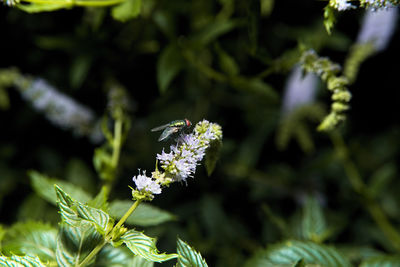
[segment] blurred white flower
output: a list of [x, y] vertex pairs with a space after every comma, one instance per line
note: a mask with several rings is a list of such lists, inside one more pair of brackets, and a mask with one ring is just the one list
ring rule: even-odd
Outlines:
[[300, 66], [296, 65], [293, 69], [288, 79], [284, 90], [283, 103], [282, 110], [283, 114], [287, 114], [299, 106], [313, 102], [315, 98], [316, 88], [318, 82], [318, 78], [315, 74], [308, 72], [304, 74]]
[[339, 11], [342, 11], [347, 10], [353, 8], [354, 8], [354, 6], [346, 0], [334, 0], [336, 1], [331, 1], [330, 4]]
[[393, 33], [395, 28], [398, 15], [398, 10], [394, 7], [390, 8], [375, 10], [367, 10], [362, 23], [361, 29], [358, 35], [357, 42], [360, 43], [372, 43], [376, 50], [376, 51], [380, 51], [384, 50], [387, 46]]
[[16, 83], [20, 90], [23, 98], [32, 103], [33, 107], [37, 110], [44, 113], [48, 120], [60, 128], [73, 130], [74, 133], [78, 135], [86, 135], [91, 137], [92, 141], [97, 142], [101, 141], [102, 137], [99, 127], [96, 126], [96, 118], [93, 112], [88, 108], [78, 103], [74, 100], [66, 95], [59, 92], [44, 80], [39, 78], [34, 80], [27, 86], [23, 86], [23, 84]]

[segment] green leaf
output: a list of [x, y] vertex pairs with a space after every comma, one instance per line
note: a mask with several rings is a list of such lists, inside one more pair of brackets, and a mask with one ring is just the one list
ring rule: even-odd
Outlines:
[[124, 22], [128, 20], [132, 19], [140, 15], [142, 2], [141, 0], [125, 0], [124, 2], [117, 6], [113, 7], [111, 11], [112, 13], [113, 18], [119, 21]]
[[385, 189], [393, 179], [396, 175], [396, 166], [394, 162], [390, 162], [377, 169], [371, 176], [368, 188], [371, 195], [375, 197], [380, 195]]
[[319, 243], [326, 239], [328, 235], [328, 232], [326, 228], [326, 224], [324, 215], [320, 205], [317, 199], [309, 196], [306, 201], [303, 211], [302, 226], [302, 231], [304, 238]]
[[7, 267], [46, 267], [37, 257], [25, 256], [12, 256], [10, 257], [0, 256], [0, 266]]
[[28, 4], [30, 5], [22, 4], [17, 4], [16, 6], [20, 9], [28, 13], [29, 13], [49, 12], [61, 9], [67, 9], [72, 8], [71, 2], [65, 1], [65, 3], [59, 4], [60, 3], [55, 4], [51, 4], [33, 3]]
[[77, 88], [81, 87], [82, 84], [86, 78], [92, 64], [92, 59], [91, 55], [85, 54], [78, 56], [74, 59], [70, 68], [70, 83], [72, 88]]
[[260, 1], [258, 0], [247, 0], [246, 2], [248, 6], [247, 26], [249, 38], [250, 52], [253, 55], [255, 55], [257, 50], [258, 44], [258, 38], [259, 26], [261, 10]]
[[54, 188], [55, 183], [65, 189], [73, 198], [78, 200], [82, 202], [86, 202], [90, 200], [91, 196], [86, 192], [80, 188], [68, 182], [49, 177], [36, 171], [29, 171], [28, 174], [31, 179], [32, 186], [36, 193], [43, 198], [56, 206], [57, 200], [57, 196]]
[[219, 159], [220, 152], [222, 147], [222, 141], [220, 140], [214, 140], [210, 145], [208, 149], [205, 157], [205, 166], [208, 176], [210, 176], [214, 170], [218, 159]]
[[77, 212], [79, 217], [87, 221], [91, 222], [95, 225], [97, 230], [103, 235], [105, 234], [108, 229], [108, 225], [112, 223], [108, 214], [103, 211], [99, 209], [94, 208], [78, 203], [77, 208]]
[[161, 262], [166, 261], [175, 258], [179, 256], [176, 254], [169, 254], [163, 253], [159, 254], [156, 247], [155, 243], [155, 239], [147, 236], [140, 232], [134, 230], [130, 230], [121, 236], [121, 241], [136, 255], [138, 255], [150, 261], [157, 262]]
[[161, 93], [165, 93], [171, 83], [176, 77], [183, 68], [184, 62], [179, 48], [177, 44], [174, 43], [169, 45], [162, 51], [157, 63], [157, 81], [159, 89]]
[[336, 21], [335, 15], [334, 13], [334, 9], [328, 4], [324, 9], [324, 25], [329, 35], [330, 35], [334, 25]]
[[275, 102], [279, 99], [278, 95], [275, 90], [271, 86], [259, 79], [254, 78], [250, 79], [242, 77], [233, 77], [230, 81], [231, 85], [237, 89], [242, 91], [249, 92], [264, 98], [270, 101], [274, 101]]
[[102, 236], [97, 233], [94, 227], [90, 224], [83, 221], [78, 227], [72, 227], [64, 223], [60, 224], [60, 230], [57, 241], [57, 248], [56, 253], [57, 265], [65, 267], [76, 266], [76, 262], [81, 262], [95, 247], [103, 241]]
[[10, 104], [9, 98], [7, 92], [0, 83], [0, 110], [5, 110], [9, 108]]
[[[176, 216], [166, 211], [160, 209], [149, 204], [145, 203], [141, 203], [137, 208], [133, 214], [127, 219], [126, 224], [136, 225], [143, 226], [152, 226], [160, 224], [169, 221], [176, 220]], [[110, 203], [110, 208], [109, 213], [116, 218], [120, 219], [131, 206], [133, 202], [125, 200], [116, 200]]]
[[96, 259], [96, 267], [153, 267], [154, 263], [147, 260], [140, 256], [134, 256], [130, 250], [126, 247], [117, 247], [117, 248], [110, 246], [105, 246], [98, 255]]
[[8, 255], [28, 255], [33, 257], [38, 256], [43, 262], [55, 262], [56, 257], [55, 254], [56, 248], [57, 230], [51, 226], [51, 225], [39, 222], [26, 222], [14, 224], [10, 229], [7, 230], [3, 244], [3, 252]]
[[384, 256], [372, 257], [365, 260], [361, 263], [360, 267], [400, 267], [400, 256], [396, 255], [397, 256]]
[[192, 248], [185, 242], [178, 238], [177, 243], [177, 251], [179, 255], [177, 266], [178, 267], [204, 267], [208, 266], [204, 259], [202, 257], [200, 253], [196, 251]]
[[242, 21], [238, 20], [214, 20], [214, 21], [206, 26], [202, 31], [195, 35], [193, 39], [192, 40], [195, 45], [199, 47], [203, 47], [215, 40], [222, 35], [231, 31], [240, 25], [243, 25]]
[[72, 226], [78, 226], [82, 221], [86, 221], [93, 224], [96, 227], [97, 231], [103, 235], [106, 233], [113, 223], [113, 221], [108, 214], [103, 211], [102, 210], [90, 207], [74, 200], [59, 187], [57, 185], [55, 186], [58, 199], [58, 203], [61, 215], [61, 216], [66, 223]]
[[292, 240], [272, 246], [256, 254], [256, 258], [252, 258], [252, 262], [258, 264], [252, 266], [261, 266], [266, 267], [271, 266], [288, 266], [296, 264], [299, 260], [303, 259], [306, 264], [317, 264], [326, 267], [351, 267], [351, 265], [347, 259], [343, 256], [334, 248], [329, 246], [308, 242]]
[[239, 74], [239, 68], [234, 58], [232, 57], [226, 52], [218, 45], [216, 45], [216, 51], [218, 55], [219, 63], [221, 70], [225, 73], [231, 76], [234, 76]]

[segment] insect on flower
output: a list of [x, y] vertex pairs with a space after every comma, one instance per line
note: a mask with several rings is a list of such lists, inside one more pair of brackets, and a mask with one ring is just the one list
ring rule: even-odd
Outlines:
[[173, 135], [177, 133], [180, 133], [187, 128], [191, 126], [191, 122], [187, 119], [183, 119], [185, 120], [176, 120], [172, 121], [167, 124], [151, 129], [152, 132], [157, 131], [164, 130], [160, 136], [158, 140], [158, 141], [162, 141], [166, 140]]

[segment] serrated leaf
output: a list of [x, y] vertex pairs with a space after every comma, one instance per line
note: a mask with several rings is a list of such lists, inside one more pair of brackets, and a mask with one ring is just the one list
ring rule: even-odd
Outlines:
[[44, 262], [55, 262], [56, 258], [55, 255], [56, 248], [57, 230], [51, 226], [51, 225], [39, 222], [25, 222], [15, 224], [7, 231], [3, 245], [3, 252], [8, 255], [26, 255], [34, 257], [37, 256]]
[[179, 255], [177, 266], [180, 267], [204, 267], [208, 266], [206, 262], [202, 257], [200, 253], [196, 251], [192, 248], [185, 242], [178, 238], [177, 243], [177, 251]]
[[333, 247], [306, 241], [300, 241], [292, 240], [272, 246], [257, 254], [258, 262], [262, 262], [263, 265], [254, 265], [257, 266], [261, 266], [265, 267], [272, 266], [279, 266], [292, 265], [296, 263], [302, 258], [306, 264], [318, 264], [327, 267], [351, 267], [350, 262]]
[[[176, 220], [176, 216], [166, 211], [160, 209], [149, 204], [145, 203], [141, 203], [137, 208], [133, 214], [126, 220], [126, 224], [136, 225], [143, 226], [152, 226], [160, 224], [169, 221]], [[120, 219], [131, 206], [132, 202], [130, 201], [120, 200], [116, 200], [110, 203], [110, 208], [109, 213], [116, 218]]]
[[157, 81], [159, 89], [161, 93], [165, 93], [171, 83], [176, 77], [183, 68], [184, 62], [178, 45], [173, 43], [167, 46], [161, 53], [158, 60], [157, 65]]
[[46, 267], [39, 259], [38, 257], [24, 256], [12, 256], [10, 257], [0, 256], [0, 266], [7, 267]]
[[57, 197], [56, 193], [54, 189], [54, 185], [56, 184], [63, 188], [67, 192], [75, 199], [82, 202], [88, 202], [91, 198], [90, 194], [86, 192], [80, 188], [68, 182], [49, 177], [36, 171], [29, 171], [28, 174], [30, 177], [32, 186], [36, 193], [43, 198], [56, 206], [57, 201]]
[[94, 208], [78, 203], [77, 206], [77, 212], [79, 217], [87, 221], [91, 222], [95, 225], [97, 230], [103, 235], [107, 232], [107, 228], [110, 222], [110, 218], [108, 214], [103, 211], [99, 209]]
[[56, 184], [55, 188], [58, 201], [58, 205], [60, 212], [61, 218], [62, 216], [63, 221], [72, 226], [78, 226], [82, 220], [79, 218], [76, 212], [73, 208], [75, 205], [75, 201], [58, 186]]
[[98, 255], [96, 259], [96, 266], [99, 267], [153, 267], [154, 263], [150, 261], [148, 261], [142, 257], [138, 256], [134, 256], [130, 250], [126, 247], [117, 247], [117, 248], [110, 246], [105, 246]]
[[396, 255], [397, 256], [384, 256], [372, 257], [365, 260], [361, 263], [360, 267], [400, 267], [400, 256]]
[[326, 224], [322, 209], [317, 199], [309, 196], [307, 198], [303, 209], [302, 228], [303, 237], [309, 240], [319, 243], [326, 239], [328, 233], [326, 228]]
[[122, 22], [126, 22], [126, 21], [134, 18], [140, 15], [142, 2], [141, 0], [125, 0], [123, 3], [117, 6], [113, 7], [111, 11], [112, 13], [113, 18], [117, 20]]
[[60, 224], [60, 230], [58, 236], [57, 242], [56, 257], [58, 265], [64, 267], [69, 267], [76, 266], [76, 263], [80, 262], [99, 244], [104, 241], [103, 240], [102, 236], [96, 232], [95, 228], [91, 224], [86, 222], [82, 222], [78, 227], [72, 227], [64, 223]]
[[163, 253], [159, 254], [155, 243], [155, 239], [147, 236], [140, 232], [133, 230], [129, 230], [123, 235], [122, 235], [120, 240], [136, 255], [138, 255], [150, 261], [157, 262], [161, 262], [166, 261], [175, 258], [179, 256], [176, 254], [169, 254]]
[[109, 225], [113, 223], [108, 214], [103, 211], [99, 209], [93, 208], [74, 200], [59, 187], [56, 185], [55, 187], [58, 200], [58, 204], [63, 221], [72, 226], [79, 226], [82, 221], [88, 222], [94, 225], [99, 233], [104, 235], [108, 229]]
[[216, 140], [212, 141], [207, 151], [205, 158], [205, 166], [208, 176], [210, 176], [214, 170], [217, 162], [219, 158], [220, 153], [222, 146], [222, 141], [220, 140]]

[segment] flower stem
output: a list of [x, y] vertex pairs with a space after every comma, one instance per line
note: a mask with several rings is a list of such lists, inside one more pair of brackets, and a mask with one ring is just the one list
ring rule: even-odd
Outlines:
[[376, 201], [370, 194], [367, 185], [363, 181], [361, 176], [355, 164], [350, 160], [348, 149], [342, 137], [338, 132], [333, 132], [330, 136], [335, 149], [353, 188], [364, 200], [364, 204], [366, 208], [372, 217], [387, 239], [391, 244], [396, 251], [400, 252], [400, 233], [396, 229], [391, 223], [379, 204]]
[[88, 255], [81, 263], [76, 265], [76, 267], [82, 267], [89, 263], [107, 243], [109, 243], [113, 237], [114, 232], [120, 228], [130, 215], [131, 215], [141, 202], [141, 200], [136, 200], [129, 209], [123, 216], [119, 221], [105, 236], [104, 240], [93, 249]]
[[122, 119], [120, 119], [120, 118], [116, 120], [114, 130], [113, 150], [112, 158], [111, 163], [114, 168], [116, 168], [118, 164], [120, 154], [122, 139], [122, 128], [123, 124]]

